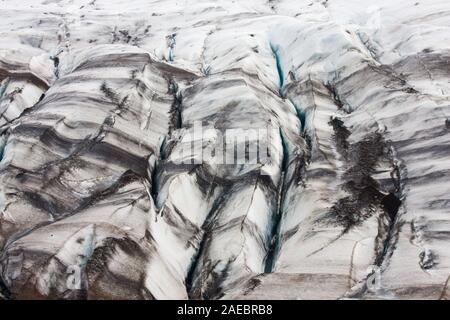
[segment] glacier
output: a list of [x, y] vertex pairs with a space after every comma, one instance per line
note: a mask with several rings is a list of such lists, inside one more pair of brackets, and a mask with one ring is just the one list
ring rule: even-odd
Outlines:
[[[443, 0], [253, 0], [249, 1], [135, 0], [1, 0], [0, 11], [0, 299], [450, 299], [450, 81], [450, 4]], [[266, 131], [268, 136], [248, 135], [241, 141], [230, 134], [243, 129], [254, 132]], [[223, 149], [230, 145], [238, 151], [230, 157]], [[261, 151], [269, 157], [261, 162]], [[200, 123], [203, 135], [196, 134]]]

